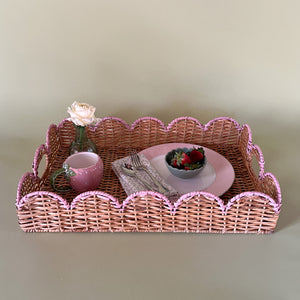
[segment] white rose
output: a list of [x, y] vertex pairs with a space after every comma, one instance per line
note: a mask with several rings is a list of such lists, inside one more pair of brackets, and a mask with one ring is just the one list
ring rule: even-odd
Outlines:
[[85, 126], [90, 125], [98, 121], [94, 114], [96, 109], [92, 106], [86, 103], [80, 103], [75, 101], [68, 109], [67, 111], [70, 115], [69, 121], [70, 119], [75, 125], [80, 126]]

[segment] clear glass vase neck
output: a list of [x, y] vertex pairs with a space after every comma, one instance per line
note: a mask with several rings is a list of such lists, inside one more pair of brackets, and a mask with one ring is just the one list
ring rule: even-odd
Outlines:
[[93, 141], [88, 138], [87, 131], [85, 126], [79, 126], [74, 124], [76, 130], [75, 131], [75, 136], [74, 140], [71, 145], [70, 148], [69, 154], [71, 155], [80, 152], [92, 152], [97, 153], [97, 149], [96, 145]]

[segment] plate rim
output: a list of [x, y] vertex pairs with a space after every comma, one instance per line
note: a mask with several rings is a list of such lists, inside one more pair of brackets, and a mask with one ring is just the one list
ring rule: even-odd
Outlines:
[[[172, 149], [173, 147], [176, 148], [188, 147], [190, 148], [194, 146], [199, 147], [203, 147], [207, 154], [205, 155], [218, 157], [220, 159], [217, 161], [212, 161], [207, 157], [208, 161], [214, 169], [216, 174], [215, 180], [206, 188], [199, 192], [206, 192], [211, 193], [219, 197], [228, 191], [232, 185], [235, 179], [235, 174], [234, 169], [231, 163], [224, 156], [217, 152], [207, 147], [198, 144], [192, 143], [163, 143], [165, 144], [160, 144], [149, 147], [139, 152], [144, 154], [149, 161], [160, 155], [167, 154], [164, 152], [153, 156], [148, 154], [151, 149], [163, 147]], [[230, 168], [231, 177], [227, 176], [225, 178], [221, 178], [220, 174], [220, 170], [218, 168], [218, 162], [222, 162], [226, 165], [227, 168]], [[192, 192], [196, 191], [191, 191], [185, 194]], [[200, 190], [195, 190], [198, 191]]]

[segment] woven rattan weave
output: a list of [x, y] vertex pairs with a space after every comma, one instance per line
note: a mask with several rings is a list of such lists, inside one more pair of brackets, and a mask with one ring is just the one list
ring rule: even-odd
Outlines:
[[[60, 193], [54, 192], [49, 183], [49, 177], [55, 170], [59, 169], [68, 155], [68, 149], [75, 136], [75, 129], [71, 121], [65, 120], [58, 125], [51, 125], [48, 130], [46, 142], [37, 149], [34, 158], [32, 172], [24, 174], [19, 183], [16, 204], [18, 219], [21, 228], [27, 232], [80, 232], [84, 231], [95, 232], [178, 232], [241, 233], [269, 233], [275, 230], [281, 206], [281, 194], [278, 182], [273, 174], [264, 172], [264, 159], [260, 148], [252, 142], [251, 130], [248, 125], [239, 125], [235, 120], [228, 118], [217, 118], [204, 125], [194, 118], [188, 117], [177, 118], [166, 127], [159, 119], [148, 117], [139, 119], [130, 125], [118, 118], [108, 117], [101, 120], [96, 126], [88, 128], [88, 135], [96, 144], [104, 164], [104, 176], [98, 190], [79, 194], [74, 192]], [[235, 171], [235, 180], [230, 189], [220, 197], [205, 192], [197, 191], [182, 196], [176, 203], [172, 203], [165, 197], [159, 193], [148, 191], [136, 193], [127, 197], [111, 167], [113, 161], [128, 155], [133, 148], [139, 151], [152, 146], [172, 142], [182, 142], [202, 145], [218, 152], [230, 161]], [[44, 156], [46, 160], [46, 168], [43, 174], [38, 175], [39, 165]], [[62, 176], [58, 184], [62, 186], [68, 184]], [[257, 161], [260, 169], [256, 172], [252, 162]]]

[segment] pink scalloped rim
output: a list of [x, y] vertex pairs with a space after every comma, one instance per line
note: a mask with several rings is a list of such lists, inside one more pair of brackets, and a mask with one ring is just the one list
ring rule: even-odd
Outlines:
[[196, 196], [203, 196], [208, 199], [211, 200], [215, 201], [219, 204], [220, 210], [224, 213], [225, 213], [226, 207], [222, 199], [211, 193], [206, 192], [194, 191], [196, 192], [192, 192], [182, 195], [174, 204], [174, 214], [176, 210], [183, 202], [187, 202], [188, 201], [192, 198]]
[[117, 121], [124, 125], [130, 131], [134, 130], [141, 122], [149, 121], [156, 121], [162, 128], [166, 132], [170, 131], [174, 125], [178, 122], [187, 120], [195, 122], [201, 129], [205, 131], [209, 129], [213, 123], [221, 120], [230, 121], [234, 124], [238, 131], [241, 132], [246, 126], [249, 134], [247, 149], [248, 155], [253, 149], [258, 152], [259, 156], [258, 162], [260, 167], [259, 178], [261, 180], [268, 176], [271, 177], [275, 184], [277, 191], [277, 201], [266, 194], [254, 191], [246, 192], [239, 194], [228, 201], [227, 205], [225, 205], [222, 199], [210, 193], [198, 191], [193, 192], [183, 195], [173, 204], [163, 195], [156, 192], [146, 191], [136, 193], [129, 196], [124, 200], [123, 204], [119, 204], [118, 200], [111, 195], [100, 191], [91, 191], [78, 195], [72, 202], [70, 206], [65, 199], [53, 192], [37, 191], [33, 192], [21, 197], [21, 189], [27, 177], [31, 177], [35, 180], [39, 180], [38, 173], [38, 159], [41, 152], [47, 155], [51, 154], [49, 135], [50, 131], [54, 129], [58, 130], [63, 127], [65, 122], [71, 122], [67, 119], [62, 120], [58, 126], [53, 124], [49, 126], [47, 133], [46, 143], [40, 146], [35, 152], [33, 164], [33, 173], [25, 173], [20, 180], [17, 192], [16, 207], [20, 210], [32, 196], [38, 195], [45, 195], [57, 200], [66, 210], [74, 209], [77, 203], [91, 196], [98, 196], [106, 198], [118, 209], [123, 211], [126, 207], [135, 197], [149, 195], [163, 201], [168, 208], [174, 213], [175, 213], [180, 204], [195, 196], [203, 196], [217, 202], [221, 210], [225, 215], [234, 203], [245, 197], [252, 196], [259, 196], [268, 200], [273, 209], [277, 215], [280, 211], [281, 205], [281, 192], [278, 180], [276, 178], [272, 173], [264, 173], [264, 169], [265, 161], [260, 147], [252, 143], [252, 135], [250, 127], [246, 124], [241, 126], [236, 120], [226, 117], [221, 117], [210, 120], [207, 124], [203, 124], [193, 117], [183, 117], [177, 118], [170, 122], [167, 126], [159, 119], [152, 117], [146, 117], [140, 118], [130, 125], [122, 119], [115, 117], [105, 117], [92, 126], [91, 125], [91, 130], [96, 130], [101, 123], [110, 120]]
[[86, 192], [79, 194], [72, 202], [70, 206], [69, 204], [69, 209], [73, 209], [75, 208], [77, 203], [87, 198], [94, 196], [98, 196], [100, 197], [109, 199], [109, 200], [117, 209], [121, 209], [122, 205], [120, 204], [116, 198], [109, 194], [104, 192], [98, 191], [88, 191], [90, 192]]
[[143, 191], [135, 193], [134, 193], [127, 197], [123, 203], [121, 208], [122, 210], [123, 211], [126, 207], [134, 198], [139, 197], [144, 197], [149, 195], [153, 197], [157, 198], [161, 200], [166, 204], [170, 211], [172, 211], [174, 206], [171, 203], [168, 198], [161, 194], [157, 192], [149, 191]]
[[48, 196], [58, 201], [61, 205], [61, 206], [67, 210], [71, 209], [70, 208], [70, 206], [64, 198], [56, 194], [57, 193], [42, 191], [34, 191], [36, 192], [29, 193], [24, 196], [16, 206], [19, 210], [24, 206], [25, 206], [31, 197], [38, 196]]

